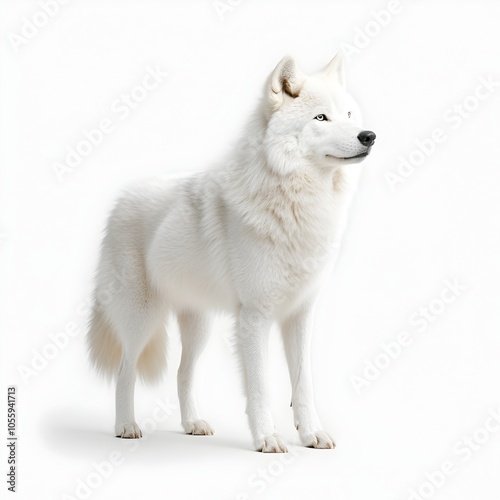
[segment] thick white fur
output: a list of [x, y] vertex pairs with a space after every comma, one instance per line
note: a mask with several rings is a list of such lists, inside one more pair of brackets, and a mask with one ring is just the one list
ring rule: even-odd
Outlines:
[[[286, 452], [284, 441], [276, 434], [268, 404], [265, 367], [267, 335], [274, 321], [281, 327], [290, 373], [295, 424], [306, 447], [334, 448], [333, 440], [322, 429], [313, 401], [309, 349], [313, 307], [321, 283], [333, 267], [348, 204], [358, 177], [355, 164], [361, 159], [345, 159], [368, 151], [356, 137], [361, 130], [359, 109], [346, 91], [343, 64], [338, 54], [322, 72], [306, 77], [290, 57], [283, 58], [269, 78], [263, 100], [230, 158], [218, 169], [165, 183], [149, 183], [126, 192], [118, 201], [108, 221], [97, 276], [95, 303], [88, 338], [91, 357], [100, 371], [117, 377], [115, 435], [132, 438], [142, 435], [135, 421], [133, 402], [136, 371], [148, 381], [159, 378], [164, 364], [166, 342], [164, 324], [168, 313], [178, 316], [183, 348], [178, 383], [182, 422], [187, 434], [213, 434], [211, 426], [199, 417], [193, 390], [194, 364], [206, 344], [212, 313], [223, 310], [236, 318], [236, 338], [243, 367], [249, 421], [256, 449], [266, 452]], [[314, 119], [318, 114], [325, 114], [329, 121]]]

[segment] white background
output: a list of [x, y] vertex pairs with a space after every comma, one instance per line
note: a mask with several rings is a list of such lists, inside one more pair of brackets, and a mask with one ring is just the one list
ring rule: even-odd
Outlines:
[[[386, 1], [245, 1], [219, 15], [212, 1], [82, 1], [72, 0], [16, 50], [11, 38], [41, 9], [36, 2], [1, 2], [1, 200], [0, 204], [3, 384], [18, 386], [18, 499], [84, 498], [78, 482], [90, 480], [89, 499], [177, 498], [182, 499], [271, 499], [402, 500], [421, 488], [421, 498], [498, 500], [499, 496], [500, 432], [481, 432], [490, 412], [500, 407], [499, 235], [500, 183], [498, 152], [500, 125], [500, 87], [479, 102], [472, 98], [481, 78], [500, 81], [499, 3], [482, 1], [405, 2], [384, 28], [373, 27], [374, 13], [388, 7]], [[217, 430], [211, 438], [183, 436], [177, 407], [134, 451], [130, 443], [113, 438], [113, 386], [102, 381], [89, 369], [84, 341], [86, 309], [106, 215], [121, 188], [143, 178], [203, 169], [215, 164], [237, 139], [249, 113], [255, 108], [266, 78], [284, 53], [294, 53], [306, 73], [320, 69], [343, 44], [353, 44], [371, 20], [369, 43], [348, 58], [348, 85], [364, 111], [366, 127], [378, 133], [372, 155], [367, 159], [338, 264], [318, 305], [313, 354], [316, 400], [325, 427], [336, 438], [337, 450], [312, 450], [301, 447], [292, 424], [288, 376], [277, 335], [273, 334], [271, 348], [273, 408], [278, 431], [286, 438], [292, 453], [285, 457], [253, 453], [236, 363], [230, 350], [230, 321], [221, 318], [200, 365], [199, 390], [203, 415]], [[175, 375], [180, 353], [177, 330], [171, 326], [167, 377], [158, 387], [137, 386], [136, 411], [139, 424], [152, 414], [158, 398], [176, 403]], [[106, 116], [116, 126], [74, 171], [58, 179], [52, 167]], [[385, 177], [437, 128], [443, 129], [447, 139], [392, 191]], [[383, 352], [380, 345], [392, 341], [405, 330], [414, 341], [359, 393], [351, 381]], [[140, 83], [148, 67], [159, 66], [170, 74], [124, 119], [110, 107]], [[421, 334], [409, 318], [441, 295], [447, 279], [466, 287], [451, 304], [433, 303], [439, 311]], [[439, 469], [445, 461], [452, 461], [454, 473], [441, 480], [441, 488], [425, 485], [426, 475]], [[93, 463], [106, 461], [113, 451], [123, 458], [104, 479], [96, 474]], [[55, 354], [50, 336], [74, 325], [79, 329]], [[43, 349], [54, 359], [39, 359], [31, 376], [19, 375]], [[464, 99], [471, 110], [467, 118], [453, 119]], [[460, 440], [475, 435], [468, 449]]]

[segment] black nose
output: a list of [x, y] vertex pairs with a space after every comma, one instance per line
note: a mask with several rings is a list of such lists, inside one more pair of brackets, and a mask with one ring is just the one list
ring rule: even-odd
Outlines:
[[374, 132], [367, 130], [360, 132], [357, 137], [360, 142], [365, 146], [367, 147], [371, 146], [374, 142], [376, 138], [376, 134]]

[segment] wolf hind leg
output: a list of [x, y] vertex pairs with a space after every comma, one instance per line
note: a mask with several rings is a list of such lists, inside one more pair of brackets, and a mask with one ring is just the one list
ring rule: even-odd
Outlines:
[[142, 436], [140, 429], [135, 420], [134, 407], [134, 392], [136, 379], [138, 374], [145, 382], [152, 382], [159, 379], [166, 363], [166, 335], [164, 323], [165, 319], [159, 302], [150, 297], [150, 300], [146, 306], [138, 307], [131, 306], [123, 312], [120, 319], [115, 327], [122, 345], [122, 355], [117, 378], [115, 397], [116, 416], [115, 427], [115, 435], [124, 438], [138, 438]]
[[115, 426], [115, 433], [116, 437], [125, 438], [138, 438], [142, 437], [142, 433], [138, 425], [135, 420], [134, 405], [134, 392], [136, 376], [136, 364], [137, 360], [131, 354], [124, 353], [118, 374], [116, 387], [115, 398], [116, 419]]
[[178, 390], [180, 405], [182, 424], [187, 434], [198, 435], [213, 435], [214, 431], [208, 422], [200, 418], [194, 390], [194, 378], [196, 363], [207, 343], [210, 332], [210, 317], [202, 313], [184, 311], [178, 314], [178, 320], [182, 344], [182, 353], [181, 360], [178, 372]]

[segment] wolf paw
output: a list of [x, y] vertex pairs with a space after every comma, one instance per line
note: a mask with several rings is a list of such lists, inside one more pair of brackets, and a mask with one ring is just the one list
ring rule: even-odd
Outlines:
[[199, 435], [207, 435], [209, 436], [214, 434], [214, 430], [209, 423], [204, 420], [197, 420], [193, 421], [188, 421], [184, 423], [184, 427], [186, 434]]
[[130, 423], [118, 424], [115, 427], [115, 433], [116, 437], [127, 439], [137, 439], [142, 437], [142, 433], [139, 427], [134, 421]]
[[274, 434], [266, 436], [257, 443], [257, 450], [266, 453], [287, 453], [288, 450], [282, 438], [277, 434]]
[[333, 440], [325, 431], [319, 429], [313, 431], [300, 434], [301, 440], [305, 446], [318, 449], [334, 449], [336, 445]]

